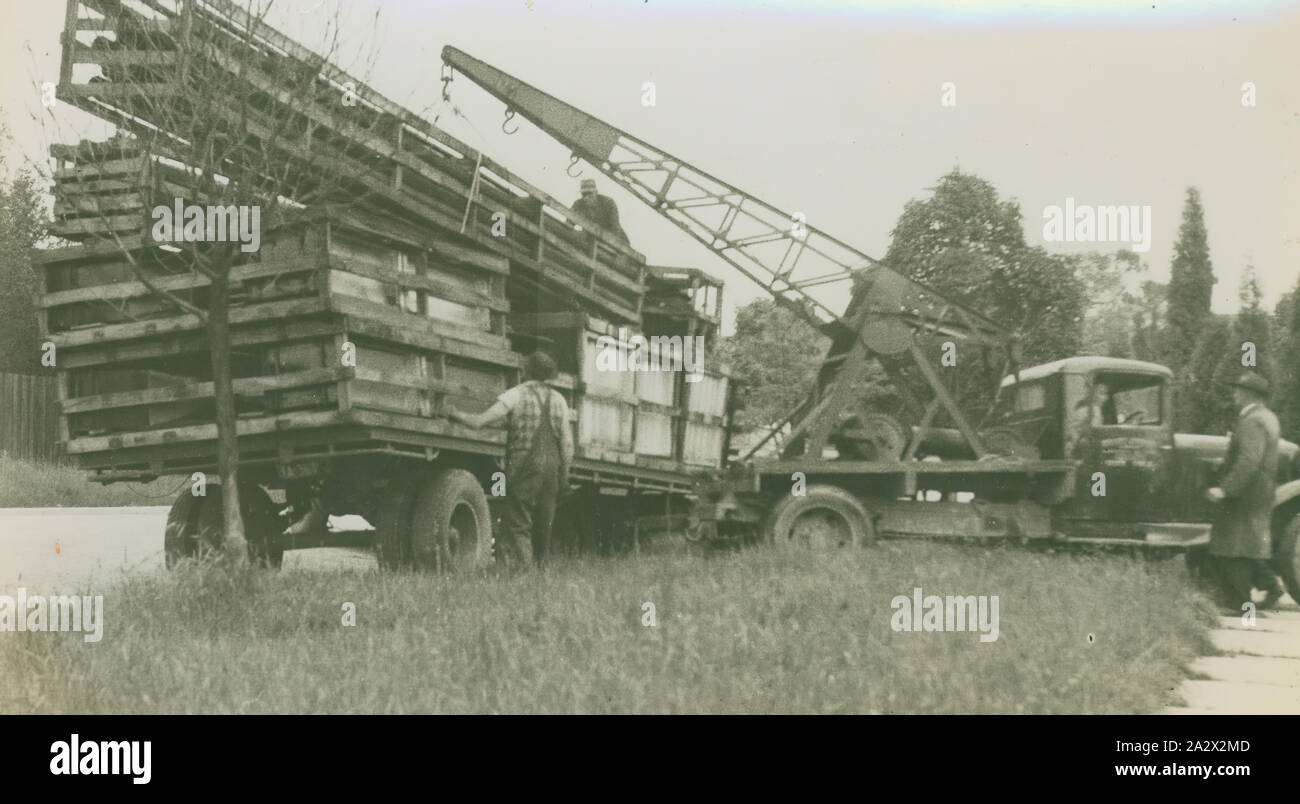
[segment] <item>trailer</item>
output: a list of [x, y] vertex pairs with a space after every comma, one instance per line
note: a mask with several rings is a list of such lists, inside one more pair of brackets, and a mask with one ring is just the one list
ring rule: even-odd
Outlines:
[[[267, 105], [266, 119], [241, 120], [254, 133], [271, 128], [275, 103], [289, 104], [274, 76], [305, 74], [327, 92], [348, 83], [365, 103], [356, 113], [325, 100], [292, 107], [291, 120], [310, 120], [314, 148], [330, 148], [330, 168], [347, 203], [285, 204], [261, 226], [260, 245], [230, 267], [229, 320], [242, 512], [250, 550], [257, 559], [278, 567], [286, 549], [373, 545], [383, 567], [459, 568], [491, 562], [495, 502], [510, 491], [502, 470], [504, 432], [465, 428], [443, 415], [447, 406], [480, 411], [519, 379], [524, 356], [540, 347], [556, 356], [561, 372], [552, 384], [569, 403], [577, 450], [555, 530], [576, 548], [634, 545], [646, 534], [684, 531], [700, 474], [722, 466], [730, 421], [727, 367], [710, 365], [690, 378], [679, 371], [607, 370], [600, 361], [631, 337], [663, 344], [664, 358], [686, 337], [712, 351], [720, 313], [720, 283], [695, 269], [653, 268], [641, 254], [483, 154], [401, 107], [225, 0], [139, 5], [69, 0], [59, 97], [120, 127], [112, 140], [54, 145], [56, 234], [80, 244], [41, 252], [41, 328], [58, 357], [61, 441], [75, 463], [103, 483], [173, 476], [186, 479], [169, 516], [164, 541], [168, 566], [222, 544], [214, 375], [204, 323], [192, 310], [210, 309], [213, 283], [191, 260], [206, 245], [160, 241], [148, 224], [155, 206], [204, 204], [181, 152], [156, 99], [182, 97], [208, 75], [222, 91], [248, 92]], [[338, 531], [326, 527], [327, 516], [362, 515], [374, 530]], [[291, 169], [309, 164], [305, 151], [265, 141]]]

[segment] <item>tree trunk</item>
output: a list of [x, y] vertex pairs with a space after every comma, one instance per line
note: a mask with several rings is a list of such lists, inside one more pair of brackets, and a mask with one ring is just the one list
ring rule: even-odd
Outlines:
[[229, 276], [231, 259], [219, 258], [213, 266], [216, 275], [211, 284], [208, 329], [215, 399], [215, 415], [217, 431], [218, 471], [221, 479], [223, 507], [224, 547], [227, 558], [236, 566], [247, 565], [248, 552], [241, 514], [238, 481], [239, 448], [237, 440], [235, 398], [233, 393], [231, 344], [229, 322]]

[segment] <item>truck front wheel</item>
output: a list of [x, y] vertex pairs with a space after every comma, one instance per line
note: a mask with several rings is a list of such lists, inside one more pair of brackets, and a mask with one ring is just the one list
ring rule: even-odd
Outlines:
[[1283, 580], [1293, 600], [1300, 603], [1300, 514], [1292, 518], [1275, 542], [1273, 552], [1273, 568]]
[[819, 550], [859, 546], [874, 540], [874, 528], [870, 515], [858, 498], [842, 488], [826, 485], [808, 486], [804, 496], [789, 495], [774, 507], [768, 519], [768, 540], [777, 546]]

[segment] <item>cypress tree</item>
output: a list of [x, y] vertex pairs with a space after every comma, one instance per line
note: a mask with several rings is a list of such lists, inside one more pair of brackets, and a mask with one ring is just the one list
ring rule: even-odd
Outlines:
[[1185, 367], [1188, 361], [1187, 344], [1196, 344], [1210, 314], [1211, 294], [1215, 281], [1209, 255], [1204, 213], [1198, 190], [1192, 186], [1187, 192], [1178, 239], [1175, 245], [1168, 288], [1168, 311], [1164, 355], [1166, 364], [1176, 372]]

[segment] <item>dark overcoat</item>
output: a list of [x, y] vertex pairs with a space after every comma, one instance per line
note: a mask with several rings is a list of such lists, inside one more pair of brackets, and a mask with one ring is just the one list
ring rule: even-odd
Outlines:
[[620, 223], [617, 206], [613, 199], [597, 194], [589, 198], [580, 198], [572, 204], [572, 209], [587, 217], [600, 226], [613, 234], [623, 242], [628, 242], [628, 238]]
[[1277, 417], [1261, 403], [1247, 407], [1241, 415], [1231, 436], [1219, 484], [1227, 497], [1220, 503], [1212, 529], [1210, 551], [1214, 555], [1263, 559], [1270, 559], [1270, 519], [1275, 493], [1280, 429]]

